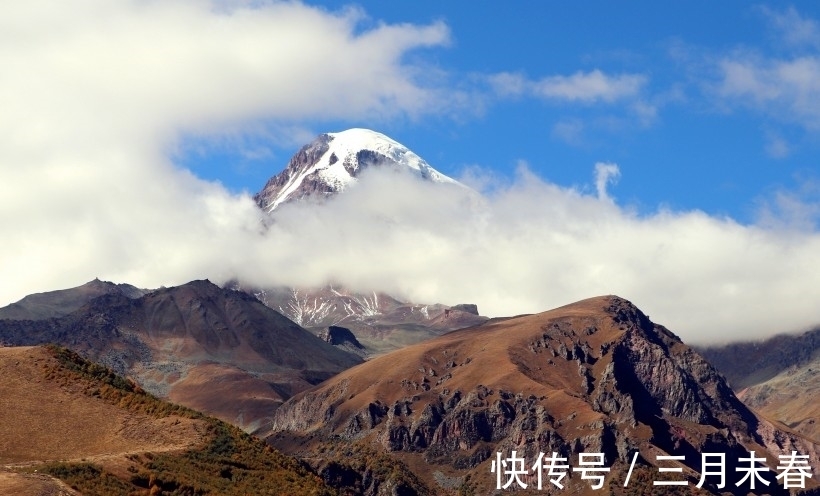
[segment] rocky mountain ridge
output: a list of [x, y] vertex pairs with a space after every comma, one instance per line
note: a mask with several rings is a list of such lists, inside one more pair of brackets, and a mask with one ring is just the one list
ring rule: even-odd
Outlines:
[[[289, 399], [274, 415], [271, 444], [310, 460], [321, 451], [323, 459], [334, 459], [330, 454], [350, 453], [349, 445], [359, 445], [401, 458], [433, 494], [449, 486], [472, 487], [476, 494], [491, 494], [494, 487], [490, 466], [494, 454], [514, 451], [532, 460], [539, 452], [560, 454], [575, 463], [579, 452], [603, 453], [612, 471], [608, 479], [612, 493], [623, 479], [631, 456], [640, 452], [639, 470], [645, 475], [658, 470], [654, 455], [684, 455], [683, 476], [693, 486], [700, 472], [700, 452], [724, 452], [730, 460], [727, 473], [733, 473], [739, 458], [753, 450], [766, 456], [768, 466], [775, 467], [779, 453], [793, 449], [811, 456], [813, 470], [817, 473], [819, 448], [813, 442], [756, 415], [737, 399], [720, 374], [711, 365], [664, 327], [656, 325], [628, 301], [612, 296], [592, 299], [540, 314], [501, 320], [458, 331], [374, 359], [339, 374], [323, 384]], [[586, 484], [575, 480], [575, 491], [584, 493]], [[718, 487], [706, 485], [704, 491], [719, 494]], [[316, 470], [328, 470], [330, 466], [317, 461]], [[745, 494], [735, 487], [726, 491]]]

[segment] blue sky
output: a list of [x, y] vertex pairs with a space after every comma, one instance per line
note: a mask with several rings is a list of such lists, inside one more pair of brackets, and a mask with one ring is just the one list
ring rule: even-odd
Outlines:
[[[257, 286], [342, 284], [359, 291], [383, 291], [417, 303], [475, 303], [490, 316], [537, 312], [596, 295], [617, 293], [689, 340], [715, 340], [801, 330], [820, 324], [820, 154], [820, 9], [815, 3], [635, 2], [627, 8], [612, 2], [417, 2], [304, 3], [269, 0], [30, 0], [0, 3], [0, 265], [0, 306], [32, 293], [80, 285], [96, 277], [151, 289], [208, 277], [216, 282], [238, 279]], [[409, 147], [440, 171], [477, 187], [479, 195], [372, 174], [326, 204], [285, 206], [267, 220], [250, 197], [316, 134], [353, 127], [377, 129]]]
[[[765, 205], [772, 205], [777, 194], [785, 192], [801, 202], [816, 201], [820, 175], [817, 107], [798, 115], [788, 109], [801, 98], [789, 84], [767, 73], [777, 66], [816, 56], [820, 47], [819, 8], [810, 1], [785, 6], [734, 2], [639, 2], [627, 8], [608, 2], [420, 2], [311, 2], [334, 13], [353, 6], [363, 13], [359, 27], [363, 32], [381, 23], [445, 24], [450, 31], [447, 44], [408, 51], [403, 58], [435, 75], [418, 77], [422, 84], [460, 94], [470, 103], [440, 112], [430, 110], [419, 115], [368, 116], [360, 119], [312, 119], [286, 123], [302, 127], [304, 135], [353, 127], [377, 128], [411, 148], [444, 173], [458, 178], [468, 168], [479, 168], [508, 180], [522, 161], [539, 177], [562, 185], [594, 189], [593, 165], [597, 162], [614, 162], [622, 175], [610, 192], [619, 202], [649, 213], [661, 208], [699, 209], [746, 223], [757, 222]], [[298, 146], [294, 140], [278, 143], [246, 137], [241, 146], [221, 144], [199, 153], [188, 153], [178, 161], [204, 177], [217, 179], [233, 190], [258, 191], [268, 177], [281, 170]], [[487, 78], [506, 73], [536, 84], [551, 78], [587, 77], [597, 71], [606, 79], [637, 78], [636, 87], [612, 97], [539, 96], [534, 89], [506, 95], [491, 86]], [[728, 88], [722, 63], [741, 62], [761, 72], [752, 76], [785, 93], [768, 99], [740, 88]], [[820, 98], [820, 83], [814, 81], [803, 90], [807, 99]], [[251, 158], [241, 155], [248, 143], [265, 152]], [[816, 76], [817, 66], [808, 66], [805, 78]]]

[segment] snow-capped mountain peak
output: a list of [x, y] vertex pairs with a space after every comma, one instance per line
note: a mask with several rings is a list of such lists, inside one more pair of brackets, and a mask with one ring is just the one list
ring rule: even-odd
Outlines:
[[262, 190], [255, 197], [261, 208], [269, 212], [286, 202], [312, 196], [326, 196], [340, 192], [356, 182], [360, 172], [370, 166], [391, 167], [410, 172], [432, 182], [459, 184], [454, 180], [437, 171], [424, 160], [406, 147], [383, 134], [368, 129], [354, 128], [342, 132], [322, 134], [295, 154], [284, 171], [270, 179]]

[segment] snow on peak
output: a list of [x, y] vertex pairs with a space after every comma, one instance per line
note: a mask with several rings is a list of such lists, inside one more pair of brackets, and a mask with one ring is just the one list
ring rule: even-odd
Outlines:
[[270, 179], [265, 187], [257, 196], [257, 200], [262, 208], [269, 212], [285, 202], [320, 193], [327, 195], [342, 191], [357, 181], [357, 176], [364, 167], [386, 165], [409, 170], [422, 178], [433, 182], [458, 184], [456, 181], [438, 172], [425, 161], [406, 147], [385, 135], [368, 129], [355, 128], [344, 131], [320, 135], [311, 143], [302, 148], [291, 160], [286, 170]]

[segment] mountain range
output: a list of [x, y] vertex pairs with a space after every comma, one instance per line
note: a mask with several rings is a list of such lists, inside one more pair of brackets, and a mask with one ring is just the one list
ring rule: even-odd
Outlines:
[[[251, 431], [263, 425], [279, 404], [294, 393], [307, 388], [361, 361], [361, 359], [326, 343], [246, 293], [222, 288], [204, 280], [149, 292], [134, 298], [118, 290], [121, 286], [94, 281], [73, 290], [61, 291], [57, 295], [76, 304], [82, 302], [84, 295], [107, 290], [76, 309], [62, 316], [36, 320], [0, 320], [0, 342], [16, 347], [53, 343], [64, 345], [122, 374], [133, 377], [147, 390], [157, 395], [209, 413]], [[33, 299], [44, 302], [48, 295], [41, 295]]]
[[[727, 473], [734, 474], [740, 459], [753, 450], [772, 468], [782, 453], [792, 449], [810, 456], [813, 471], [820, 468], [818, 444], [758, 415], [736, 397], [721, 375], [707, 362], [664, 327], [654, 324], [639, 310], [623, 298], [610, 296], [590, 299], [536, 315], [489, 321], [481, 325], [453, 332], [368, 361], [288, 400], [275, 412], [270, 443], [284, 451], [311, 461], [320, 473], [363, 483], [354, 466], [365, 466], [372, 450], [400, 459], [415, 477], [415, 493], [437, 494], [447, 490], [471, 491], [477, 494], [492, 494], [495, 484], [491, 466], [497, 452], [507, 456], [513, 452], [533, 461], [539, 452], [558, 453], [576, 466], [579, 453], [602, 453], [611, 471], [607, 478], [607, 494], [621, 494], [631, 457], [638, 452], [638, 475], [631, 494], [657, 493], [650, 480], [660, 480], [658, 456], [682, 456], [680, 480], [694, 487], [702, 471], [700, 453], [717, 452], [727, 454]], [[588, 483], [569, 476], [570, 491], [583, 494], [591, 491]], [[724, 492], [714, 484], [706, 484], [702, 490], [713, 495]], [[733, 494], [747, 494], [748, 490], [733, 485], [725, 490]], [[534, 475], [528, 471], [524, 481], [534, 483]]]
[[[31, 295], [0, 310], [0, 392], [5, 407], [0, 416], [0, 490], [34, 494], [219, 494], [226, 493], [408, 495], [498, 494], [516, 455], [530, 466], [540, 453], [564, 458], [568, 466], [578, 467], [582, 454], [598, 453], [607, 469], [599, 490], [570, 468], [561, 490], [547, 478], [539, 491], [537, 471], [528, 468], [509, 481], [514, 491], [554, 494], [792, 494], [777, 477], [778, 466], [790, 452], [808, 456], [806, 470], [819, 475], [820, 331], [718, 347], [691, 348], [624, 298], [604, 295], [533, 315], [487, 318], [472, 304], [418, 304], [372, 288], [363, 291], [336, 284], [317, 287], [254, 286], [237, 279], [220, 286], [203, 279], [168, 288], [148, 289], [96, 280], [75, 288]], [[364, 171], [375, 168], [406, 172], [435, 184], [459, 185], [399, 143], [373, 130], [355, 129], [321, 135], [300, 149], [282, 172], [272, 177], [255, 197], [262, 216], [272, 223], [282, 206], [305, 201], [318, 204], [355, 186]], [[703, 453], [724, 454], [725, 486], [701, 464]], [[736, 483], [751, 454], [760, 458], [758, 487]], [[191, 409], [200, 410], [266, 440], [269, 445]], [[820, 494], [817, 476], [805, 479], [805, 494]], [[26, 468], [40, 463], [49, 476], [33, 477]], [[684, 485], [656, 485], [654, 481], [678, 482]]]
[[318, 288], [305, 288], [277, 287], [250, 291], [261, 301], [318, 336], [332, 326], [348, 328], [363, 346], [361, 355], [368, 357], [398, 349], [450, 331], [481, 323], [488, 318], [479, 315], [477, 306], [473, 304], [458, 304], [451, 306], [440, 304], [417, 304], [400, 300], [386, 293], [373, 291], [369, 294], [352, 291], [342, 287], [327, 286]]

